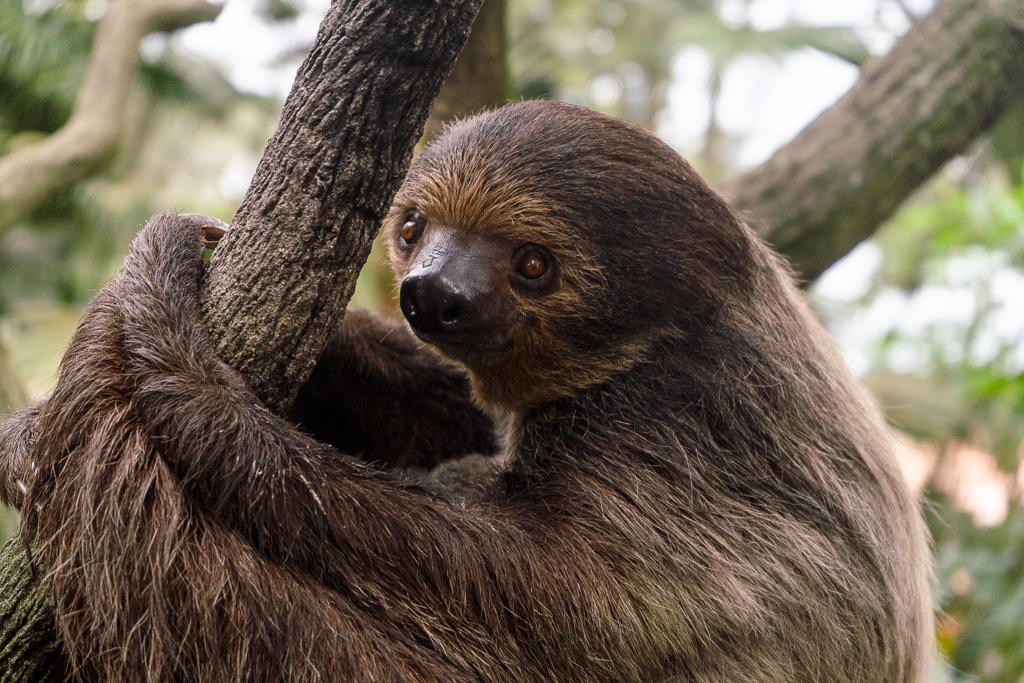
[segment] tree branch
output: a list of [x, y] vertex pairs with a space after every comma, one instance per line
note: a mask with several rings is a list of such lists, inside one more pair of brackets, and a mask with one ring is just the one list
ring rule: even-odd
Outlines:
[[138, 56], [138, 44], [145, 35], [156, 30], [174, 30], [191, 24], [215, 19], [222, 7], [202, 0], [113, 0], [98, 24], [90, 60], [70, 118], [60, 130], [42, 140], [0, 158], [0, 231], [38, 206], [52, 194], [92, 175], [112, 158], [121, 133], [129, 90]]
[[766, 163], [725, 183], [722, 191], [768, 241], [788, 258], [801, 278], [811, 281], [868, 236], [917, 188], [953, 156], [963, 152], [1024, 94], [1024, 3], [1019, 0], [943, 0], [931, 14], [919, 20], [885, 57], [865, 67], [860, 79], [850, 91]]
[[0, 679], [7, 683], [63, 683], [70, 680], [68, 662], [55, 626], [52, 600], [48, 590], [36, 580], [27, 556], [19, 538], [11, 538], [0, 552], [0, 656]]
[[204, 302], [206, 323], [220, 355], [249, 378], [261, 399], [270, 409], [283, 413], [311, 371], [329, 335], [337, 328], [377, 231], [403, 178], [435, 97], [464, 43], [481, 0], [402, 3], [362, 0], [335, 1], [286, 101], [278, 129], [265, 151], [254, 180], [233, 221], [233, 227], [216, 251], [207, 275]]

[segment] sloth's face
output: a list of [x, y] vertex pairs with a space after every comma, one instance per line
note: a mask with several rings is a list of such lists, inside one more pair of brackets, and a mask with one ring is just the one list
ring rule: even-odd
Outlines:
[[711, 330], [727, 299], [751, 296], [750, 239], [729, 209], [675, 152], [646, 132], [597, 113], [562, 104], [533, 102], [510, 106], [453, 124], [416, 159], [385, 223], [392, 266], [401, 281], [401, 308], [415, 335], [470, 370], [476, 396], [482, 402], [518, 412], [596, 385], [659, 352], [668, 340]]
[[475, 393], [482, 403], [517, 411], [565, 393], [564, 382], [551, 381], [563, 365], [567, 341], [560, 333], [560, 323], [575, 291], [572, 275], [566, 272], [565, 263], [572, 264], [573, 256], [559, 255], [558, 246], [545, 239], [545, 231], [531, 230], [523, 223], [474, 221], [471, 226], [452, 227], [425, 202], [423, 208], [413, 203], [395, 206], [388, 221], [388, 239], [392, 266], [400, 280], [400, 307], [416, 337], [436, 348], [441, 354], [466, 366], [471, 372]]
[[439, 187], [430, 177], [416, 176], [403, 189], [385, 222], [392, 268], [400, 280], [400, 307], [415, 336], [469, 369], [475, 397], [482, 405], [520, 413], [594, 385], [628, 369], [643, 356], [650, 339], [641, 332], [650, 321], [632, 319], [621, 297], [639, 288], [633, 280], [610, 283], [606, 268], [578, 227], [564, 220], [527, 192], [505, 190], [506, 198], [451, 183]]
[[460, 231], [431, 220], [423, 211], [411, 206], [399, 220], [391, 239], [397, 267], [403, 276], [400, 288], [400, 307], [407, 321], [417, 336], [453, 359], [474, 365], [499, 363], [516, 350], [517, 342], [531, 319], [530, 303], [553, 295], [559, 289], [558, 261], [546, 246], [494, 230]]

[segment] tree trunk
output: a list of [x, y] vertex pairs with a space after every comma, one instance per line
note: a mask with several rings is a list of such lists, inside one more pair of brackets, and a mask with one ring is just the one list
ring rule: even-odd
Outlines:
[[337, 328], [381, 222], [407, 170], [431, 106], [465, 41], [480, 1], [462, 2], [402, 3], [354, 1], [334, 3], [285, 103], [278, 129], [269, 142], [251, 186], [233, 221], [234, 226], [216, 252], [205, 282], [204, 313], [209, 331], [222, 358], [249, 377], [261, 400], [273, 411], [283, 414], [310, 373], [330, 333]]
[[[335, 0], [285, 105], [277, 132], [270, 141], [230, 232], [219, 247], [206, 275], [204, 311], [208, 327], [223, 358], [247, 374], [259, 396], [274, 410], [285, 410], [311, 369], [330, 331], [336, 328], [381, 221], [408, 168], [414, 144], [421, 135], [433, 100], [463, 45], [481, 0], [435, 0], [431, 2], [397, 3], [392, 0]], [[45, 583], [29, 578], [26, 552], [19, 539], [12, 539], [0, 560], [0, 681], [39, 683], [67, 680], [68, 664], [56, 639], [52, 607]]]
[[963, 152], [1024, 94], [1024, 2], [1020, 0], [942, 0], [932, 13], [918, 21], [886, 56], [866, 66], [855, 87], [764, 164], [725, 183], [722, 191], [768, 242], [788, 258], [799, 276], [809, 282], [871, 234], [911, 193], [955, 155]]
[[0, 552], [0, 679], [6, 683], [63, 683], [70, 680], [68, 661], [63, 651], [61, 641], [56, 630], [50, 593], [38, 580], [38, 567], [34, 575], [20, 537], [11, 538]]

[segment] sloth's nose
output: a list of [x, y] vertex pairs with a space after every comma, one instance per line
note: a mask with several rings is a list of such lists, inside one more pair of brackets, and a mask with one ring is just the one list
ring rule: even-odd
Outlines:
[[480, 308], [482, 293], [472, 291], [446, 278], [443, 272], [425, 273], [409, 276], [403, 280], [400, 290], [400, 308], [413, 329], [417, 332], [429, 335], [468, 336], [480, 331], [485, 323]]

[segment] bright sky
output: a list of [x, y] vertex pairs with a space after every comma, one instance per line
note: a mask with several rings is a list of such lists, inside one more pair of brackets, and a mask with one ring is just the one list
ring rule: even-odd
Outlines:
[[[719, 124], [724, 131], [740, 141], [736, 162], [741, 167], [749, 167], [762, 162], [844, 94], [858, 78], [858, 68], [840, 59], [808, 49], [791, 53], [779, 60], [762, 56], [739, 59], [724, 71], [719, 108]], [[748, 4], [742, 0], [722, 0], [720, 12], [725, 19], [740, 23], [749, 22], [755, 29], [770, 30], [792, 23], [816, 26], [842, 26], [855, 28], [876, 55], [887, 52], [896, 38], [910, 27], [906, 15], [889, 0], [753, 0]], [[706, 86], [711, 62], [701, 48], [691, 47], [682, 50], [674, 60], [667, 109], [657, 133], [675, 146], [686, 151], [696, 151], [708, 124], [710, 108]], [[926, 13], [932, 7], [932, 0], [905, 0], [904, 5], [917, 16]]]
[[174, 39], [177, 47], [196, 54], [220, 65], [233, 85], [241, 91], [267, 96], [276, 95], [283, 99], [288, 93], [296, 71], [303, 56], [294, 53], [303, 47], [310, 45], [330, 4], [329, 0], [303, 0], [303, 12], [294, 20], [271, 26], [257, 15], [257, 0], [227, 0], [224, 9], [215, 21], [198, 24], [176, 34]]
[[[767, 58], [742, 58], [725, 71], [719, 112], [721, 127], [741, 141], [738, 160], [743, 167], [760, 163], [842, 95], [857, 79], [856, 67], [809, 49], [791, 54], [777, 62]], [[295, 50], [311, 42], [330, 0], [306, 0], [304, 10], [296, 21], [270, 27], [255, 14], [256, 0], [229, 0], [217, 21], [198, 25], [176, 34], [176, 46], [219, 63], [233, 84], [241, 90], [264, 95], [286, 96], [301, 58]], [[875, 52], [884, 53], [909, 24], [892, 0], [750, 0], [721, 0], [721, 16], [736, 23], [747, 21], [756, 29], [773, 29], [792, 22], [821, 26], [855, 26]], [[699, 48], [683, 49], [674, 61], [667, 110], [657, 132], [677, 147], [692, 151], [707, 126], [709, 111], [706, 89], [708, 59]], [[934, 0], [902, 0], [910, 11], [921, 15], [929, 10]]]

